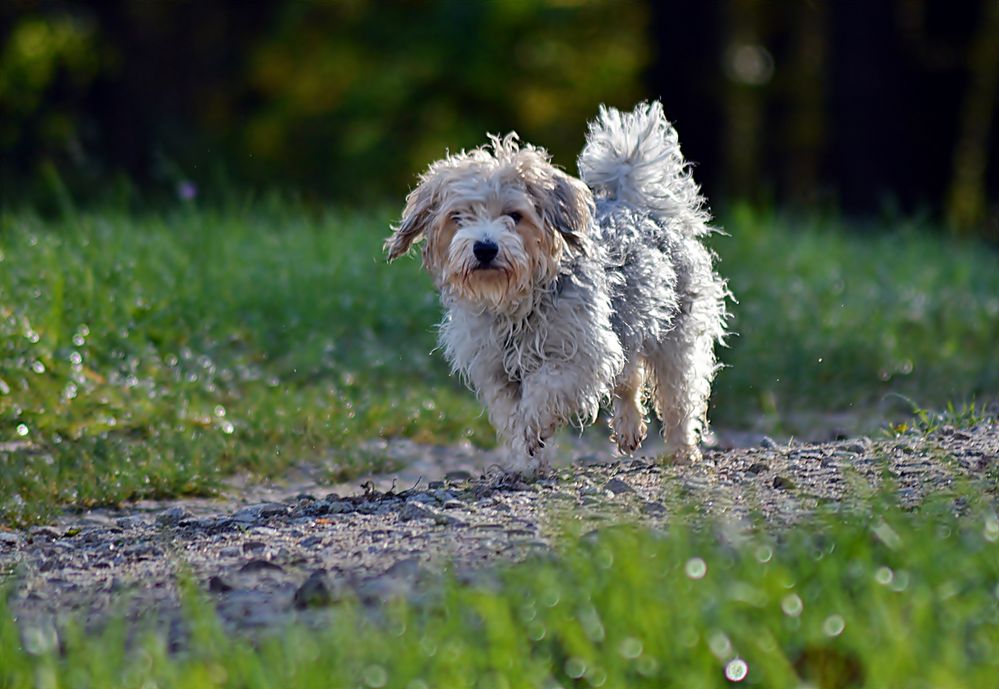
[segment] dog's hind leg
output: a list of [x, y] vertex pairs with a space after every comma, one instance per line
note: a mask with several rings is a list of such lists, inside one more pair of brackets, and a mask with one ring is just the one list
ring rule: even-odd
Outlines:
[[645, 410], [642, 404], [642, 398], [645, 385], [646, 374], [643, 364], [637, 356], [633, 355], [618, 378], [613, 393], [614, 414], [611, 423], [613, 433], [612, 437], [622, 454], [631, 454], [639, 447], [646, 437], [647, 427], [645, 420]]
[[656, 345], [648, 358], [654, 380], [654, 399], [656, 410], [661, 420], [667, 455], [679, 461], [692, 461], [699, 458], [697, 444], [707, 429], [707, 413], [712, 381], [716, 368], [714, 349], [716, 334], [712, 331], [693, 327], [692, 319], [688, 315], [685, 323], [681, 323]]

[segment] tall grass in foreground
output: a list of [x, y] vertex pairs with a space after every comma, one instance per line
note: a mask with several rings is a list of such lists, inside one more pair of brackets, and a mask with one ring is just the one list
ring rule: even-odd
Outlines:
[[747, 535], [673, 524], [666, 535], [619, 527], [567, 544], [559, 555], [511, 566], [480, 585], [445, 584], [414, 604], [399, 599], [367, 611], [347, 600], [330, 609], [328, 624], [273, 630], [255, 642], [223, 634], [208, 605], [192, 594], [188, 607], [190, 641], [180, 653], [169, 652], [164, 636], [154, 633], [129, 645], [123, 625], [113, 625], [102, 634], [85, 634], [80, 628], [58, 637], [45, 627], [21, 635], [0, 601], [0, 687], [58, 686], [117, 687], [121, 686], [298, 688], [389, 687], [412, 689], [440, 687], [719, 687], [734, 683], [771, 688], [910, 687], [991, 687], [999, 670], [999, 523], [991, 508], [954, 516], [955, 503], [939, 502], [916, 514], [880, 509], [864, 516], [831, 517], [783, 533]]
[[[379, 457], [356, 452], [359, 441], [378, 436], [405, 436], [428, 442], [495, 442], [479, 404], [451, 377], [440, 355], [431, 355], [439, 309], [430, 284], [414, 259], [386, 266], [380, 249], [390, 215], [330, 211], [319, 215], [284, 202], [261, 202], [218, 209], [178, 208], [166, 213], [133, 214], [111, 208], [47, 221], [29, 212], [0, 212], [0, 522], [36, 521], [60, 505], [90, 505], [138, 498], [210, 491], [223, 474], [239, 469], [275, 476], [297, 462], [321, 462], [335, 478], [378, 467]], [[801, 410], [830, 411], [869, 407], [892, 391], [907, 395], [926, 408], [976, 396], [986, 400], [999, 389], [999, 256], [989, 248], [951, 243], [912, 228], [864, 237], [839, 220], [801, 222], [739, 210], [722, 223], [732, 236], [712, 240], [739, 304], [732, 306], [734, 335], [721, 355], [727, 367], [718, 377], [712, 415], [718, 425], [743, 425], [763, 417], [778, 428]]]

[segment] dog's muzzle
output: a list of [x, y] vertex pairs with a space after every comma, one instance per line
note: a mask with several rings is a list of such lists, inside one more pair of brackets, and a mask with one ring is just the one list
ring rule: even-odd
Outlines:
[[499, 251], [498, 245], [491, 241], [476, 241], [473, 246], [472, 250], [481, 267], [487, 267], [497, 255]]

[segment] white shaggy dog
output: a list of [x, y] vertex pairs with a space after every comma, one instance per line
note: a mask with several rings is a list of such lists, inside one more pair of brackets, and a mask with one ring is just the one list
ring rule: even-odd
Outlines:
[[713, 256], [699, 240], [711, 230], [699, 191], [680, 152], [676, 131], [665, 118], [660, 102], [639, 104], [630, 114], [602, 106], [578, 161], [582, 182], [554, 167], [544, 149], [519, 144], [516, 134], [490, 138], [491, 144], [433, 162], [408, 197], [401, 222], [385, 243], [389, 259], [394, 261], [424, 236], [423, 263], [436, 282], [445, 311], [439, 339], [452, 368], [469, 383], [488, 410], [490, 420], [512, 452], [511, 470], [534, 472], [542, 462], [539, 450], [559, 426], [596, 420], [601, 400], [613, 398], [612, 436], [622, 454], [636, 451], [646, 436], [644, 401], [648, 393], [661, 420], [668, 453], [681, 459], [696, 458], [698, 441], [706, 431], [709, 390], [717, 367], [713, 346], [724, 336], [726, 284], [712, 269]]

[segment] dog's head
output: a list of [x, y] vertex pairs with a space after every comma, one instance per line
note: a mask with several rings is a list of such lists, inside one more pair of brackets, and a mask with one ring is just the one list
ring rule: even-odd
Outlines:
[[583, 251], [594, 204], [588, 187], [551, 165], [549, 155], [542, 149], [519, 144], [515, 133], [502, 138], [491, 136], [489, 145], [438, 160], [421, 176], [418, 186], [409, 194], [400, 224], [384, 244], [390, 261], [404, 254], [414, 242], [426, 237], [422, 261], [440, 290], [464, 302], [503, 312], [515, 309], [533, 290], [552, 283], [567, 252]]

